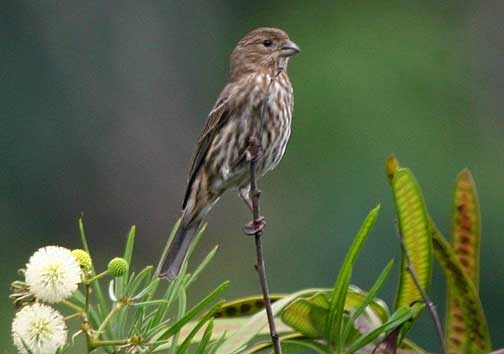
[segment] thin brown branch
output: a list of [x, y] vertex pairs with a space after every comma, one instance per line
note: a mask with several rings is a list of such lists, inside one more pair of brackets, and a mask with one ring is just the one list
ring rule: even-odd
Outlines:
[[[271, 302], [266, 274], [265, 265], [262, 247], [262, 243], [261, 239], [263, 232], [262, 227], [254, 233], [257, 262], [255, 267], [259, 275], [260, 284], [263, 295], [264, 302], [268, 320], [269, 328], [275, 354], [281, 354], [282, 352], [279, 337], [277, 332], [271, 305]], [[250, 175], [250, 191], [249, 191], [252, 203], [253, 224], [257, 225], [263, 222], [260, 215], [260, 205], [259, 207], [260, 192], [257, 188], [256, 169], [256, 165], [259, 154], [259, 147], [255, 138], [252, 138], [249, 143]]]
[[397, 234], [403, 253], [407, 263], [407, 271], [411, 276], [416, 287], [419, 291], [426, 306], [432, 317], [440, 344], [440, 348], [441, 354], [445, 353], [443, 329], [441, 323], [435, 304], [431, 301], [428, 295], [422, 287], [416, 274], [405, 244], [403, 238], [399, 225], [398, 225], [396, 221], [396, 226]]

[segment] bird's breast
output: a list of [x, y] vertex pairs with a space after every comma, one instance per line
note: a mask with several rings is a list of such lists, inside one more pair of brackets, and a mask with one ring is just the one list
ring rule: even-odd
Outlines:
[[261, 135], [261, 143], [264, 153], [260, 164], [258, 164], [260, 174], [264, 174], [277, 166], [284, 154], [291, 133], [292, 103], [292, 87], [286, 75], [280, 74], [271, 84], [268, 93], [263, 111]]

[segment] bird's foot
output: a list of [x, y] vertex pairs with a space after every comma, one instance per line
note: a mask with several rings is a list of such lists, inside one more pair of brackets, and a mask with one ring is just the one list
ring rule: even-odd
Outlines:
[[251, 221], [244, 226], [244, 233], [249, 236], [254, 236], [261, 233], [264, 229], [266, 224], [266, 222], [265, 218], [261, 216], [257, 220]]
[[260, 145], [255, 137], [251, 137], [249, 141], [249, 144], [245, 152], [245, 157], [248, 162], [252, 161], [256, 161], [260, 159], [263, 156], [264, 152], [262, 146]]

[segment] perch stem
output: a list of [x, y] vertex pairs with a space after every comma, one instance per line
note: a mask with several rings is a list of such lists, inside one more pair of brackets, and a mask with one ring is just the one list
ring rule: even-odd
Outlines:
[[[281, 354], [282, 352], [281, 346], [274, 319], [266, 274], [262, 245], [262, 239], [263, 230], [261, 229], [256, 231], [254, 235], [255, 241], [257, 262], [255, 267], [258, 273], [266, 311], [269, 326], [270, 334], [275, 354]], [[253, 223], [258, 225], [261, 221], [259, 201], [260, 197], [260, 192], [257, 188], [256, 171], [256, 166], [258, 155], [258, 148], [256, 139], [251, 139], [249, 144], [250, 162], [250, 193], [252, 204]]]

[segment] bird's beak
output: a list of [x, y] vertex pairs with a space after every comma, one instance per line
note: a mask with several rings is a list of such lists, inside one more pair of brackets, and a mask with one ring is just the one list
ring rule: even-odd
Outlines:
[[289, 57], [294, 55], [300, 52], [301, 51], [297, 44], [290, 40], [287, 40], [287, 41], [284, 46], [281, 47], [281, 55], [284, 56]]

